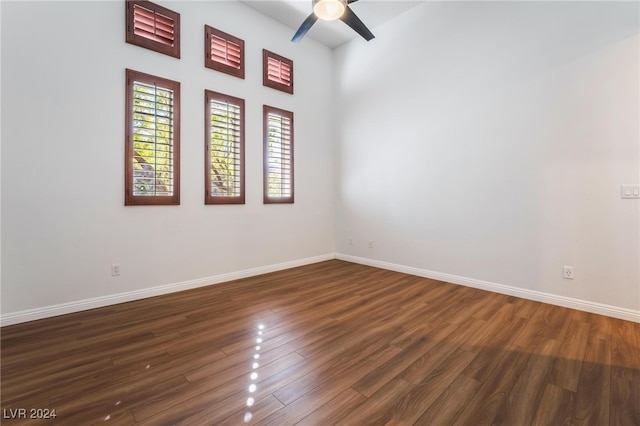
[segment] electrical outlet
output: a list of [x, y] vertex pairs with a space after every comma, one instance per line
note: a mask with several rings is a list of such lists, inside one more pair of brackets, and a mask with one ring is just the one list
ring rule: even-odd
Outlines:
[[575, 278], [574, 273], [574, 268], [571, 266], [564, 266], [563, 269], [563, 275], [564, 279], [573, 279]]
[[120, 264], [112, 264], [111, 267], [111, 275], [114, 276], [120, 276]]

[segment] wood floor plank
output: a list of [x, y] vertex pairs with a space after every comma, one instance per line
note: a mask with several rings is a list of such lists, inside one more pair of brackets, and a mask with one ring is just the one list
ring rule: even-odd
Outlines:
[[507, 303], [512, 305], [514, 309], [516, 316], [526, 319], [530, 319], [538, 308], [541, 303], [525, 299], [514, 297], [508, 297]]
[[610, 425], [640, 424], [640, 346], [640, 336], [636, 332], [634, 324], [626, 321], [611, 319], [612, 329], [612, 349]]
[[528, 327], [516, 338], [515, 343], [519, 346], [525, 348], [531, 348], [540, 346], [550, 339], [558, 341], [562, 341], [568, 329], [572, 312], [568, 309], [545, 304], [540, 304], [538, 308], [530, 319]]
[[103, 358], [103, 359], [69, 367], [66, 369], [59, 369], [55, 367], [49, 367], [44, 375], [42, 369], [35, 369], [26, 373], [22, 376], [15, 376], [11, 378], [3, 379], [2, 384], [5, 389], [3, 393], [3, 398], [9, 398], [26, 397], [29, 393], [35, 390], [39, 392], [45, 392], [50, 390], [77, 380], [82, 377], [95, 374], [96, 371], [109, 370], [113, 365], [111, 358]]
[[163, 395], [170, 395], [185, 389], [187, 384], [183, 377], [176, 376], [166, 380], [153, 382], [148, 386], [132, 383], [115, 394], [111, 395], [100, 395], [100, 398], [92, 398], [64, 399], [56, 404], [60, 418], [65, 424], [104, 423], [105, 418], [128, 417], [134, 407], [144, 404], [149, 398], [156, 398]]
[[539, 407], [548, 379], [550, 372], [560, 347], [560, 342], [549, 338], [535, 353], [532, 353], [523, 371], [511, 390], [503, 407], [504, 416], [497, 415], [504, 419], [504, 424], [511, 425], [524, 424], [530, 422], [535, 416], [537, 407]]
[[[2, 328], [0, 332], [0, 406], [5, 414], [20, 408], [56, 408], [56, 425], [166, 425], [239, 425], [243, 424], [356, 425], [374, 424], [457, 425], [483, 424], [508, 425], [640, 425], [640, 324], [337, 260], [332, 260], [210, 286]], [[51, 422], [3, 418], [3, 425], [31, 425]]]
[[490, 316], [485, 315], [484, 322], [485, 326], [477, 333], [472, 336], [466, 343], [470, 346], [475, 346], [481, 349], [488, 346], [498, 348], [506, 345], [520, 334], [518, 326], [526, 324], [526, 320], [518, 316], [518, 307], [513, 303], [504, 303], [497, 308]]
[[377, 368], [385, 362], [399, 354], [400, 350], [392, 346], [386, 346], [380, 350], [373, 351], [358, 358], [356, 362], [350, 363], [343, 369], [333, 369], [329, 371], [322, 377], [317, 377], [312, 385], [305, 388], [293, 388], [300, 390], [299, 395], [293, 395], [288, 403], [282, 400], [277, 391], [274, 395], [281, 401], [286, 403], [286, 407], [268, 417], [260, 424], [267, 424], [276, 425], [297, 423], [306, 417], [312, 412], [334, 399], [345, 389], [348, 389], [359, 379], [372, 369]]
[[569, 326], [568, 337], [562, 342], [559, 353], [550, 376], [549, 382], [572, 392], [578, 391], [577, 389], [585, 353], [590, 327], [588, 323], [572, 321]]
[[492, 297], [486, 298], [481, 309], [473, 314], [474, 317], [478, 319], [486, 320], [494, 316], [496, 312], [502, 308], [506, 304], [510, 298], [508, 296], [500, 295], [492, 295]]
[[[515, 346], [510, 346], [501, 351], [491, 351], [492, 357], [486, 362], [489, 367], [480, 387], [472, 399], [465, 407], [453, 424], [459, 426], [463, 426], [471, 424], [492, 424], [505, 405], [510, 392], [523, 371], [531, 354]], [[466, 370], [461, 374], [469, 374], [470, 379], [474, 377], [473, 370], [466, 372]], [[476, 356], [481, 356], [482, 352]]]
[[171, 358], [163, 361], [149, 360], [145, 363], [116, 366], [109, 370], [97, 372], [90, 376], [76, 378], [72, 385], [65, 388], [64, 392], [55, 392], [50, 394], [50, 403], [56, 406], [60, 407], [70, 404], [74, 407], [82, 407], [96, 400], [95, 393], [99, 393], [101, 400], [106, 400], [110, 402], [121, 401], [123, 397], [133, 394], [134, 396], [141, 389], [164, 384], [168, 381], [174, 384], [166, 387], [167, 391], [173, 391], [181, 385], [187, 383], [183, 376], [175, 370], [176, 366], [182, 366], [182, 362], [175, 362]]
[[[250, 425], [254, 425], [278, 410], [283, 408], [283, 404], [272, 395], [268, 395], [254, 403], [254, 405], [244, 407], [239, 411], [231, 415], [226, 419], [222, 420], [218, 420], [220, 416], [216, 412], [212, 413], [208, 420], [214, 419], [216, 426], [235, 426], [241, 424]], [[198, 424], [193, 422], [194, 419], [188, 419], [187, 425]]]
[[611, 340], [612, 348], [612, 363], [617, 368], [613, 370], [614, 377], [624, 378], [630, 381], [636, 381], [640, 380], [640, 336], [636, 336], [634, 325], [630, 322], [611, 318], [612, 330]]
[[418, 384], [425, 380], [434, 369], [461, 346], [466, 346], [463, 348], [470, 352], [477, 348], [465, 344], [465, 342], [485, 326], [485, 321], [476, 319], [472, 317], [465, 322], [459, 325], [453, 324], [431, 333], [433, 337], [425, 347], [422, 354], [405, 368], [403, 370], [399, 376], [409, 382], [414, 384]]
[[[153, 423], [174, 423], [200, 411], [207, 406], [217, 403], [245, 391], [250, 384], [249, 375], [252, 370], [251, 366], [252, 360], [246, 359], [246, 368], [228, 369], [216, 375], [206, 377], [192, 383], [178, 394], [169, 399], [165, 398], [157, 398], [132, 410], [136, 420], [147, 420]], [[258, 373], [263, 380], [281, 371], [294, 364], [301, 362], [303, 358], [294, 352], [265, 365], [260, 365]], [[176, 410], [166, 410], [170, 406], [174, 406]]]
[[354, 389], [367, 397], [372, 395], [424, 354], [436, 342], [423, 337], [414, 342], [385, 363], [381, 368], [372, 371], [353, 385]]
[[405, 396], [415, 386], [399, 378], [396, 378], [388, 382], [373, 395], [343, 418], [339, 420], [337, 424], [344, 425], [356, 425], [383, 424], [389, 408], [399, 399]]
[[531, 426], [548, 426], [546, 425], [569, 426], [571, 423], [571, 408], [573, 404], [573, 399], [574, 393], [561, 387], [551, 384], [547, 384], [534, 419]]
[[412, 424], [418, 420], [429, 407], [446, 391], [471, 361], [475, 355], [474, 353], [458, 348], [450, 356], [443, 360], [432, 370], [427, 375], [420, 383], [416, 385], [403, 397], [398, 399], [394, 404], [390, 406], [386, 413], [380, 415], [380, 418], [386, 422], [397, 424]]
[[322, 405], [300, 421], [295, 425], [304, 426], [312, 426], [324, 424], [335, 424], [341, 419], [345, 417], [352, 411], [368, 399], [351, 388], [346, 388], [344, 391], [328, 402]]
[[442, 424], [451, 425], [460, 414], [475, 394], [481, 385], [478, 381], [471, 379], [464, 375], [460, 374], [456, 378], [451, 384], [416, 421], [415, 424], [423, 425]]
[[387, 344], [391, 337], [391, 333], [374, 333], [360, 346], [343, 352], [339, 358], [334, 358], [332, 362], [325, 363], [316, 370], [285, 386], [273, 394], [285, 404], [289, 404], [316, 387], [335, 377], [340, 377], [347, 374], [351, 377], [364, 362], [368, 367], [362, 375], [370, 371], [375, 371], [379, 363], [386, 363], [391, 359], [395, 359], [402, 351]]
[[[234, 356], [226, 356], [202, 365], [196, 364], [189, 364], [183, 369], [183, 373], [188, 380], [193, 383], [206, 378], [214, 376], [220, 381], [225, 377], [233, 378], [239, 375], [250, 373], [252, 362], [248, 362], [255, 354], [255, 345], [252, 345], [250, 349]], [[295, 345], [283, 345], [277, 346], [272, 349], [270, 345], [265, 345], [260, 352], [260, 359], [256, 360], [262, 365], [281, 359], [288, 355], [298, 360], [302, 359], [301, 355], [295, 353]]]
[[571, 421], [572, 425], [591, 425], [610, 424], [611, 368], [611, 338], [601, 339], [602, 335], [595, 327], [589, 338], [575, 398]]
[[494, 361], [501, 356], [505, 350], [510, 350], [514, 336], [518, 336], [526, 328], [527, 320], [517, 317], [504, 316], [499, 313], [495, 317], [496, 321], [490, 321], [485, 330], [471, 337], [467, 346], [473, 347], [477, 355], [466, 369], [464, 374], [481, 382], [485, 381], [495, 367]]
[[610, 425], [640, 425], [640, 411], [638, 411], [638, 384], [626, 379], [622, 377], [620, 373], [616, 373], [617, 366], [612, 367], [611, 390]]

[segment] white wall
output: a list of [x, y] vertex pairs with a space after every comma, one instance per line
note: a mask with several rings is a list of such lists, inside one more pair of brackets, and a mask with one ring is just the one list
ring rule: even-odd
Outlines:
[[[309, 39], [298, 45], [289, 42], [292, 31], [237, 2], [157, 1], [181, 14], [183, 52], [180, 60], [125, 43], [124, 1], [76, 2], [20, 2], [2, 1], [2, 315], [6, 315], [119, 294], [140, 291], [164, 285], [177, 284], [210, 277], [334, 254], [334, 240], [331, 123], [332, 52]], [[182, 82], [181, 180], [181, 206], [123, 207], [123, 187], [125, 67]], [[204, 148], [203, 109], [205, 88], [246, 99], [246, 206], [204, 206]], [[295, 111], [296, 204], [292, 205], [262, 205], [262, 107], [263, 103]], [[245, 39], [246, 77], [245, 81], [203, 67], [203, 44], [205, 23]], [[262, 86], [262, 47], [295, 60], [295, 95], [291, 96]], [[113, 279], [110, 274], [111, 263], [121, 263], [122, 276]]]
[[[635, 2], [429, 2], [376, 29], [377, 38], [368, 44], [358, 40], [338, 48], [334, 59], [338, 126], [336, 145], [338, 175], [336, 240], [337, 252], [347, 258], [410, 267], [427, 273], [447, 275], [456, 280], [486, 283], [582, 301], [630, 310], [638, 315], [640, 308], [640, 200], [621, 200], [620, 185], [640, 182], [639, 4]], [[576, 280], [562, 280], [562, 265], [575, 267]]]

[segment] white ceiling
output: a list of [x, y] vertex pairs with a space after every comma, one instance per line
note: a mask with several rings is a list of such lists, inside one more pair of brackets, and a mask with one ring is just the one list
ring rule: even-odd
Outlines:
[[[243, 3], [291, 28], [291, 37], [300, 25], [312, 11], [312, 0], [239, 0]], [[363, 0], [353, 3], [349, 6], [353, 11], [375, 35], [375, 28], [398, 15], [424, 2], [425, 0], [416, 1], [394, 0]], [[329, 47], [334, 48], [346, 42], [356, 38], [361, 38], [358, 34], [341, 21], [326, 22], [318, 20], [305, 37], [309, 37]]]

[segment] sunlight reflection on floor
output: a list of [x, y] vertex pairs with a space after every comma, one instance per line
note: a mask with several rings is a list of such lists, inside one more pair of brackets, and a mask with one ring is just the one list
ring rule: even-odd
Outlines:
[[[255, 352], [253, 356], [254, 361], [252, 364], [252, 371], [250, 375], [250, 379], [251, 383], [248, 389], [249, 393], [252, 394], [256, 392], [257, 386], [255, 382], [258, 378], [258, 372], [259, 364], [257, 361], [260, 357], [261, 344], [263, 341], [262, 335], [265, 328], [264, 324], [259, 323], [257, 327], [258, 331], [256, 341]], [[244, 422], [247, 423], [251, 421], [253, 417], [253, 413], [249, 409], [244, 415]], [[250, 395], [247, 399], [246, 405], [250, 408], [254, 405], [255, 401], [254, 397]]]

